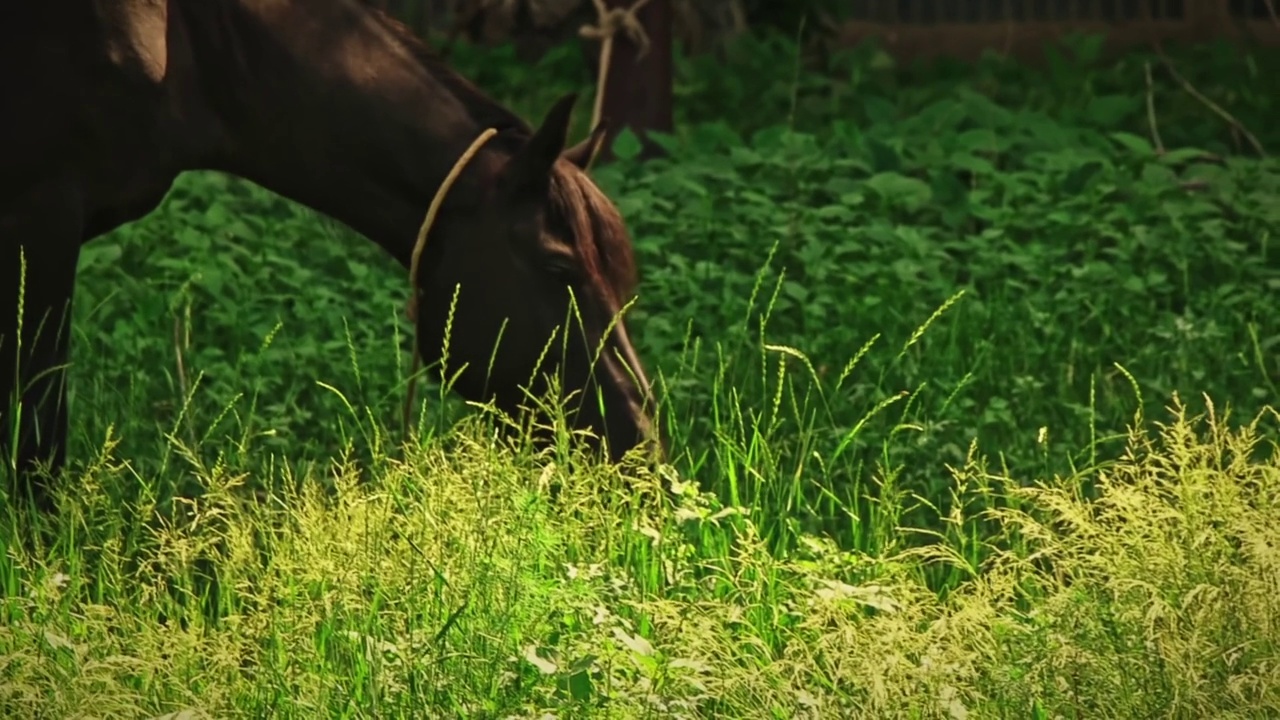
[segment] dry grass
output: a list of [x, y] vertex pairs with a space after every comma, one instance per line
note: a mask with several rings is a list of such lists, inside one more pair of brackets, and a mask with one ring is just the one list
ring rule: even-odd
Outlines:
[[[289, 493], [246, 501], [235, 468], [190, 466], [205, 491], [165, 523], [137, 524], [117, 501], [119, 485], [137, 481], [107, 450], [67, 508], [54, 545], [29, 553], [9, 539], [0, 645], [0, 713], [7, 717], [136, 717], [185, 711], [184, 717], [454, 716], [561, 717], [1274, 717], [1280, 714], [1280, 457], [1261, 441], [1273, 413], [1235, 430], [1216, 417], [1189, 419], [1176, 404], [1171, 421], [1156, 438], [1134, 433], [1127, 454], [1094, 479], [1091, 499], [1076, 478], [1008, 490], [994, 523], [991, 560], [973, 569], [945, 542], [886, 558], [841, 551], [819, 538], [806, 538], [803, 553], [781, 558], [765, 548], [746, 509], [721, 508], [680, 482], [639, 472], [537, 463], [491, 448], [480, 421], [399, 461], [381, 460], [376, 473], [342, 460], [333, 464], [331, 491], [280, 473]], [[973, 576], [943, 598], [925, 587], [920, 568], [939, 561], [969, 569]], [[976, 454], [954, 473], [956, 492], [997, 485]], [[664, 502], [663, 486], [679, 493], [679, 503]]]

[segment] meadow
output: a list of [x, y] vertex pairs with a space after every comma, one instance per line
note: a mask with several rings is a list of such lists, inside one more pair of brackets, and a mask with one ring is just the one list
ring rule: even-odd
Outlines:
[[[1033, 67], [993, 59], [973, 66], [897, 67], [874, 49], [809, 57], [784, 37], [760, 36], [679, 64], [677, 122], [666, 159], [638, 162], [634, 137], [618, 140], [618, 161], [594, 171], [631, 226], [642, 275], [630, 332], [657, 385], [675, 456], [662, 468], [596, 466], [563, 446], [544, 454], [492, 442], [492, 417], [430, 384], [409, 444], [397, 425], [409, 369], [405, 273], [369, 243], [333, 222], [247, 183], [215, 174], [185, 175], [158, 212], [88, 246], [81, 258], [71, 382], [75, 465], [57, 522], [42, 534], [12, 508], [0, 520], [0, 717], [560, 717], [1259, 718], [1280, 716], [1280, 323], [1274, 310], [1280, 295], [1280, 163], [1280, 55], [1219, 46], [1175, 52], [1170, 67], [1151, 54], [1103, 60], [1089, 38]], [[459, 48], [454, 62], [483, 87], [535, 120], [561, 91], [592, 87], [576, 49], [556, 50], [534, 67], [518, 64], [509, 50]], [[581, 99], [577, 138], [585, 132], [589, 94]]]

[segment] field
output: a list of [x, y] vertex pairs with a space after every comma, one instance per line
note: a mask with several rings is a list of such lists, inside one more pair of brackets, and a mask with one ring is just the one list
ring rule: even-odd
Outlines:
[[[543, 457], [487, 441], [491, 419], [433, 384], [420, 409], [419, 442], [402, 445], [398, 422], [409, 367], [405, 272], [354, 233], [251, 184], [207, 173], [184, 176], [161, 210], [90, 245], [81, 257], [72, 370], [74, 468], [56, 525], [39, 534], [14, 511], [1, 529], [0, 717], [480, 717], [1259, 718], [1280, 716], [1280, 317], [1280, 164], [1259, 150], [1280, 150], [1280, 55], [1213, 47], [1173, 53], [1177, 77], [1154, 55], [1102, 62], [1089, 39], [1035, 69], [992, 60], [974, 67], [896, 68], [873, 49], [803, 60], [786, 38], [744, 39], [724, 58], [680, 62], [677, 131], [665, 160], [635, 162], [633, 137], [619, 140], [620, 160], [595, 172], [630, 223], [640, 261], [640, 299], [628, 323], [659, 390], [676, 457], [660, 470], [596, 467], [563, 448]], [[566, 48], [527, 68], [505, 53], [462, 48], [458, 67], [527, 117], [537, 119], [560, 92], [592, 86], [576, 50]], [[590, 96], [582, 97], [576, 138], [585, 132]]]

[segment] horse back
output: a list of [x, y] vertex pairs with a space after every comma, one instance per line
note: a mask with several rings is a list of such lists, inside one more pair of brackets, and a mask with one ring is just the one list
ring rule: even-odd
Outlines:
[[177, 100], [194, 92], [183, 92], [183, 81], [194, 76], [180, 23], [172, 23], [167, 0], [92, 0], [88, 2], [0, 2], [0, 96], [6, 109], [0, 116], [0, 211], [34, 187], [55, 183], [74, 183], [85, 200], [85, 217], [101, 212], [118, 215], [121, 207], [138, 207], [144, 215], [160, 200], [181, 167], [183, 114]]

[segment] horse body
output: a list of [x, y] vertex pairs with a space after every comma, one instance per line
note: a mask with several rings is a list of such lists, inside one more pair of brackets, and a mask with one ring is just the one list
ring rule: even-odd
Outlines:
[[[602, 394], [605, 411], [589, 396], [575, 422], [607, 440], [614, 459], [649, 436], [651, 393], [621, 320], [608, 336], [596, 367], [584, 362], [634, 288], [630, 243], [616, 210], [581, 170], [600, 131], [578, 146], [564, 149], [573, 96], [558, 102], [536, 131], [442, 64], [394, 21], [354, 0], [83, 0], [78, 3], [6, 2], [0, 13], [0, 190], [0, 445], [6, 469], [29, 481], [40, 464], [62, 468], [68, 424], [63, 368], [69, 359], [68, 328], [79, 248], [83, 243], [155, 210], [182, 171], [208, 169], [236, 174], [343, 222], [375, 242], [407, 268], [425, 208], [460, 154], [487, 127], [500, 131], [469, 163], [449, 192], [424, 253], [420, 276], [419, 349], [428, 364], [439, 357], [445, 317], [456, 284], [462, 291], [449, 356], [468, 365], [456, 388], [465, 396], [515, 410], [543, 349], [554, 332], [567, 333], [569, 354], [552, 360], [568, 390]], [[582, 328], [564, 327], [571, 289], [582, 310]], [[492, 373], [486, 373], [500, 330], [503, 334]], [[42, 483], [36, 483], [36, 503], [48, 501]]]

